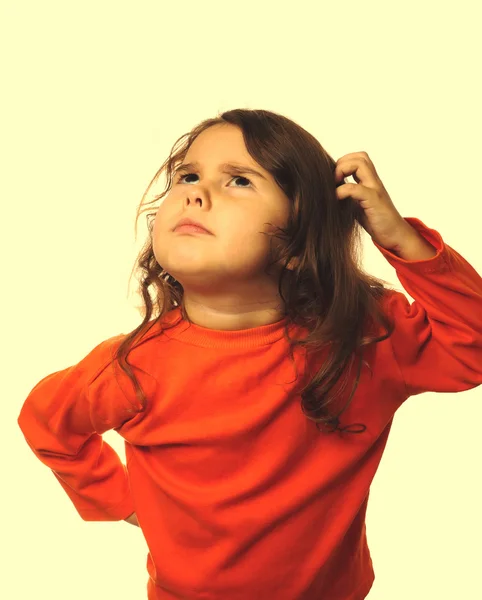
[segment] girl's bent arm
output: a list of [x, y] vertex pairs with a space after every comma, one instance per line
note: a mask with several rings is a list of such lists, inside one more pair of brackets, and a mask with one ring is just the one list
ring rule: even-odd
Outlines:
[[135, 511], [130, 493], [127, 471], [116, 452], [101, 437], [104, 432], [115, 428], [133, 416], [133, 410], [118, 385], [111, 361], [113, 342], [116, 338], [111, 338], [95, 347], [88, 355], [75, 365], [48, 375], [35, 385], [22, 406], [18, 422], [28, 444], [38, 459], [50, 468], [82, 518], [87, 521], [114, 521], [124, 519]]

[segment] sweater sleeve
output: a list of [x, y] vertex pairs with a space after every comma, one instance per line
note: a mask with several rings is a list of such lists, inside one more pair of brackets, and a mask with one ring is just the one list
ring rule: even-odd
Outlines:
[[445, 243], [438, 232], [425, 226], [418, 218], [405, 218], [407, 222], [423, 236], [438, 252], [433, 258], [417, 261], [406, 261], [373, 242], [395, 269], [399, 280], [413, 300], [412, 304], [403, 293], [395, 292], [388, 300], [389, 311], [395, 323], [395, 329], [390, 339], [394, 353], [406, 391], [407, 397], [429, 391], [438, 392], [459, 392], [474, 388], [482, 383], [482, 278], [464, 258]]
[[117, 336], [99, 344], [77, 364], [48, 375], [35, 385], [24, 402], [17, 422], [30, 448], [40, 461], [50, 468], [84, 521], [115, 521], [124, 519], [135, 511], [131, 496], [126, 468], [113, 448], [101, 438], [105, 431], [118, 427], [137, 412], [119, 387], [111, 360], [114, 344], [123, 336]]

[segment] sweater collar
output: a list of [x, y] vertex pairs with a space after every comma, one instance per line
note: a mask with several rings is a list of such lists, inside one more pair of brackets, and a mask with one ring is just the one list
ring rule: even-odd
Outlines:
[[166, 337], [194, 345], [205, 347], [234, 348], [246, 349], [271, 344], [284, 337], [284, 331], [288, 320], [288, 316], [272, 324], [239, 330], [217, 330], [203, 327], [187, 321], [182, 318], [181, 309], [178, 307], [165, 314], [163, 321], [169, 328], [164, 331]]

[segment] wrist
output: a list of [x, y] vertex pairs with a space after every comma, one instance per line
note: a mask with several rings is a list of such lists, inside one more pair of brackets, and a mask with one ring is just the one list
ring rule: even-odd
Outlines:
[[416, 261], [427, 260], [434, 257], [438, 252], [436, 248], [431, 244], [416, 230], [408, 223], [406, 232], [397, 245], [389, 251], [406, 261]]

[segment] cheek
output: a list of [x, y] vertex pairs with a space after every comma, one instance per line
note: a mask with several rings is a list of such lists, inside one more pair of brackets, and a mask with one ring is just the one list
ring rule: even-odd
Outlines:
[[161, 216], [158, 211], [155, 217], [153, 224], [152, 233], [153, 241], [158, 238], [159, 233], [160, 229]]
[[162, 231], [168, 229], [169, 223], [169, 213], [167, 209], [167, 205], [164, 203], [159, 206], [159, 207], [155, 216], [153, 226], [152, 234], [156, 237], [161, 235]]
[[167, 212], [162, 205], [158, 210], [153, 221], [152, 228], [151, 238], [154, 256], [160, 265], [165, 258], [165, 247], [166, 241], [170, 234], [169, 230], [169, 217]]

